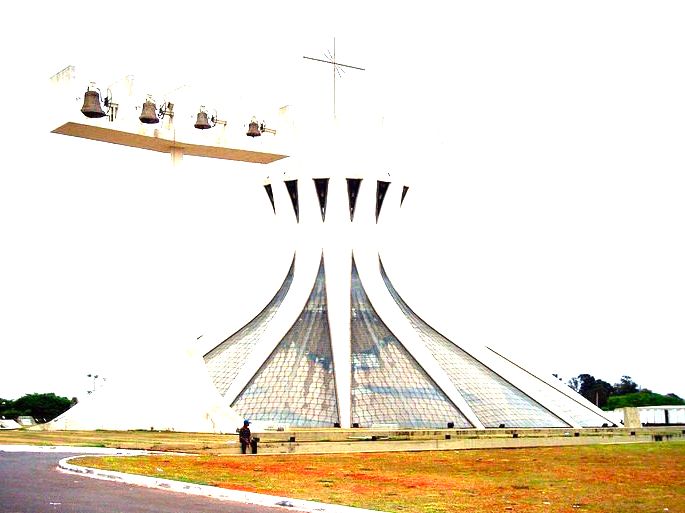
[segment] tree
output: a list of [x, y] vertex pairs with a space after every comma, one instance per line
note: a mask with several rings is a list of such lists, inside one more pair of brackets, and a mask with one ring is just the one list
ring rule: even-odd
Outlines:
[[614, 391], [613, 386], [605, 381], [598, 379], [595, 383], [594, 387], [590, 390], [588, 392], [585, 397], [592, 402], [597, 406], [601, 408], [606, 405], [607, 401]]
[[572, 377], [568, 382], [568, 386], [578, 393], [580, 393], [581, 385], [580, 377]]
[[663, 395], [654, 393], [646, 388], [642, 388], [627, 375], [622, 376], [620, 381], [613, 386], [605, 381], [588, 374], [581, 374], [568, 380], [569, 386], [588, 400], [599, 407], [608, 410], [631, 406], [652, 406], [685, 404], [684, 400], [674, 394]]
[[587, 374], [581, 374], [569, 380], [569, 386], [588, 400], [594, 404], [600, 407], [604, 406], [614, 389], [612, 385], [600, 379], [596, 379], [594, 376]]
[[41, 394], [35, 393], [25, 395], [14, 401], [12, 406], [15, 414], [12, 418], [19, 416], [31, 416], [40, 421], [50, 421], [71, 407], [71, 402], [68, 398], [57, 396], [53, 393], [45, 393]]
[[593, 375], [585, 374], [581, 374], [576, 377], [570, 379], [568, 383], [574, 390], [584, 396], [586, 392], [591, 389], [595, 386], [596, 380]]
[[18, 414], [14, 408], [14, 401], [12, 400], [0, 398], [0, 418], [12, 419], [17, 418]]
[[614, 395], [623, 395], [635, 393], [639, 391], [639, 386], [634, 382], [630, 376], [623, 375], [619, 383], [614, 384]]

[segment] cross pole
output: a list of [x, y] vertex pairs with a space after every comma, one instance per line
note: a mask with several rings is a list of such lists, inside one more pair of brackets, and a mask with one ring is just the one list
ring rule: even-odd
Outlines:
[[333, 66], [333, 111], [334, 119], [336, 116], [336, 74], [340, 75], [340, 68], [349, 68], [363, 71], [366, 69], [359, 67], [340, 63], [336, 61], [335, 38], [333, 38], [333, 52], [331, 60], [327, 60], [304, 56], [302, 58], [320, 62], [334, 65]]

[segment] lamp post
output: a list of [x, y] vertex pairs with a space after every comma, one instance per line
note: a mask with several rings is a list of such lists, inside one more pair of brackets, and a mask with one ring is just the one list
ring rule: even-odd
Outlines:
[[100, 379], [104, 381], [107, 379], [103, 377], [102, 377], [97, 374], [94, 374], [90, 373], [86, 376], [93, 379], [93, 384], [92, 389], [87, 392], [88, 394], [92, 394], [96, 389], [96, 379]]

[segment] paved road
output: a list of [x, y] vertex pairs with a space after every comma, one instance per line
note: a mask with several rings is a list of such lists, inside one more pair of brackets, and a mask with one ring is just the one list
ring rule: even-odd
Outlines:
[[203, 497], [100, 480], [64, 473], [57, 470], [57, 461], [71, 454], [64, 453], [0, 452], [0, 513], [226, 513], [283, 513], [286, 509], [241, 504]]

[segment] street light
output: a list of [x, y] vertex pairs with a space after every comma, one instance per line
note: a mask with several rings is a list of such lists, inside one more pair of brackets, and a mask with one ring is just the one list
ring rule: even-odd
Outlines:
[[93, 379], [93, 388], [86, 393], [91, 394], [96, 390], [96, 381], [98, 378], [104, 381], [107, 379], [96, 374], [92, 374], [90, 373], [86, 376]]

